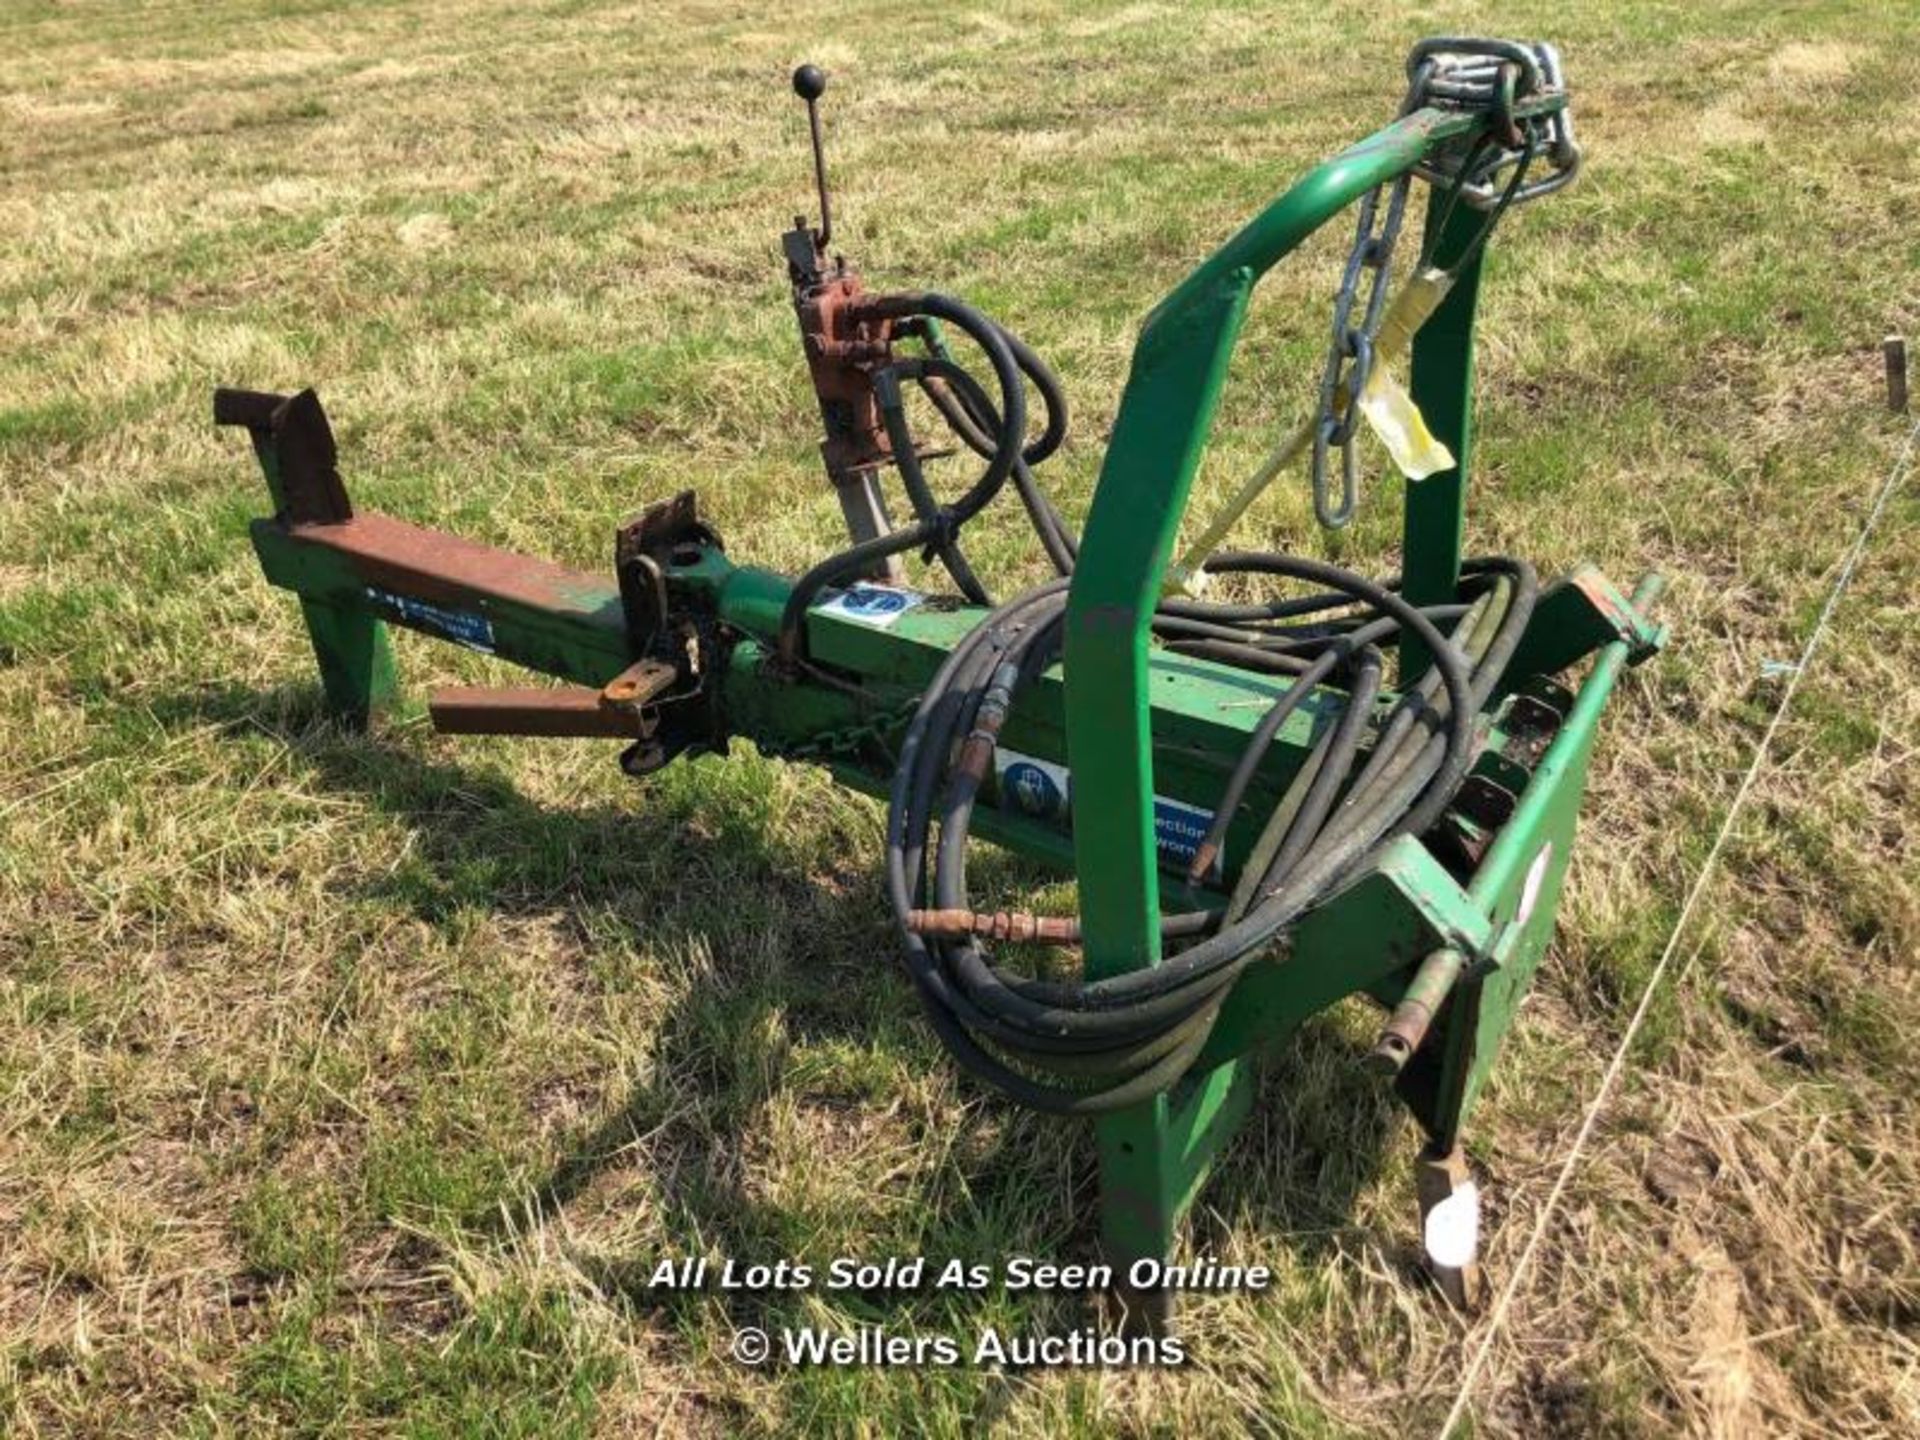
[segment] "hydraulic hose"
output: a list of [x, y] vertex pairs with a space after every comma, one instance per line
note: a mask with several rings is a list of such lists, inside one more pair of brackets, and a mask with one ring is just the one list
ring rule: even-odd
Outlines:
[[[1217, 844], [1272, 737], [1321, 680], [1344, 668], [1350, 690], [1327, 741], [1296, 777], [1288, 821], [1267, 846], [1239, 914], [1217, 929], [1193, 915], [1169, 916], [1162, 935], [1203, 936], [1158, 966], [1096, 981], [1048, 982], [1006, 971], [988, 962], [971, 928], [958, 935], [928, 917], [971, 914], [964, 867], [970, 824], [1000, 725], [1024, 685], [1059, 657], [1067, 585], [1054, 581], [995, 610], [960, 643], [931, 683], [907, 732], [888, 813], [888, 886], [915, 981], [940, 1033], [963, 1065], [1026, 1105], [1066, 1113], [1094, 1112], [1136, 1102], [1200, 1052], [1225, 993], [1248, 965], [1393, 832], [1396, 822], [1445, 806], [1471, 759], [1473, 719], [1515, 605], [1445, 606], [1439, 622], [1392, 591], [1323, 563], [1295, 556], [1221, 555], [1220, 568], [1282, 575], [1327, 589], [1322, 605], [1363, 606], [1364, 624], [1333, 629], [1306, 671], [1292, 678], [1252, 737], [1221, 800], [1211, 840]], [[1425, 724], [1403, 726], [1394, 751], [1365, 768], [1396, 767], [1378, 786], [1380, 798], [1357, 815], [1335, 809], [1336, 795], [1352, 773], [1369, 725], [1383, 667], [1377, 646], [1405, 631], [1416, 634], [1434, 657], [1435, 683], [1416, 702]]]
[[[1014, 352], [1000, 328], [971, 306], [935, 292], [880, 296], [866, 303], [867, 312], [877, 319], [922, 317], [949, 322], [969, 335], [986, 355], [1000, 388], [1000, 430], [985, 470], [959, 500], [919, 519], [915, 524], [857, 544], [815, 565], [797, 580], [782, 611], [777, 650], [787, 664], [800, 660], [804, 614], [824, 587], [866, 571], [891, 556], [925, 548], [937, 553], [951, 550], [960, 528], [992, 500], [1023, 455], [1025, 422], [1025, 393]], [[896, 460], [918, 467], [917, 455], [908, 434], [904, 445], [893, 439]], [[977, 603], [987, 603], [986, 592], [973, 583]]]
[[[926, 356], [896, 358], [875, 373], [875, 389], [914, 522], [822, 560], [797, 581], [782, 614], [778, 647], [786, 661], [803, 663], [802, 624], [819, 591], [911, 549], [942, 563], [973, 604], [992, 604], [959, 545], [960, 530], [1011, 482], [1058, 577], [996, 607], [956, 644], [924, 691], [901, 742], [888, 805], [885, 884], [900, 933], [906, 968], [937, 1034], [962, 1067], [1021, 1104], [1057, 1113], [1097, 1113], [1141, 1102], [1173, 1084], [1201, 1054], [1226, 995], [1256, 958], [1283, 950], [1291, 927], [1401, 833], [1422, 834], [1441, 818], [1474, 758], [1477, 718], [1498, 684], [1532, 612], [1538, 585], [1529, 566], [1501, 557], [1467, 563], [1458, 597], [1424, 607], [1407, 602], [1396, 576], [1374, 582], [1328, 562], [1273, 552], [1221, 552], [1206, 569], [1306, 586], [1308, 594], [1229, 602], [1166, 599], [1151, 618], [1157, 644], [1273, 677], [1278, 687], [1224, 780], [1208, 830], [1187, 871], [1191, 885], [1221, 885], [1224, 837], [1246, 809], [1280, 732], [1312, 699], [1320, 728], [1243, 859], [1224, 907], [1162, 915], [1163, 963], [1101, 979], [1045, 980], [994, 964], [982, 942], [990, 938], [1075, 944], [1081, 931], [1075, 918], [976, 913], [969, 899], [966, 864], [974, 812], [994, 770], [1000, 730], [1024, 689], [1062, 658], [1067, 595], [1078, 544], [1032, 473], [1064, 442], [1068, 411], [1057, 379], [1025, 342], [950, 296], [912, 293], [867, 302], [928, 344]], [[957, 501], [941, 505], [926, 478], [904, 408], [905, 388], [916, 387], [983, 469]], [[1381, 716], [1384, 649], [1412, 636], [1432, 662]], [[989, 361], [991, 390], [954, 359], [942, 327], [960, 330]], [[1038, 436], [1027, 437], [1026, 384], [1038, 391], [1045, 417]]]

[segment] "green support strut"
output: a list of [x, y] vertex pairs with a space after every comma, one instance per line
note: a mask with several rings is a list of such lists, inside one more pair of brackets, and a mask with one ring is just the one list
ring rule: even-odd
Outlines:
[[322, 601], [303, 598], [300, 606], [320, 670], [327, 712], [346, 729], [365, 730], [374, 714], [387, 706], [397, 693], [397, 671], [385, 622], [366, 609], [336, 606]]
[[[1260, 276], [1361, 195], [1412, 166], [1437, 139], [1471, 129], [1479, 120], [1424, 110], [1404, 118], [1311, 171], [1187, 278], [1149, 317], [1137, 348], [1090, 514], [1068, 604], [1066, 651], [1068, 743], [1074, 785], [1074, 833], [1087, 973], [1093, 980], [1160, 963], [1151, 713], [1147, 658], [1151, 619], [1253, 286]], [[1104, 1249], [1120, 1277], [1135, 1260], [1167, 1256], [1182, 1212], [1247, 1103], [1252, 1057], [1229, 1060], [1150, 1102], [1099, 1121]], [[1133, 1294], [1119, 1288], [1128, 1322], [1158, 1324], [1169, 1310], [1166, 1293]]]
[[[1453, 453], [1455, 467], [1407, 484], [1403, 515], [1403, 594], [1418, 607], [1450, 602], [1457, 595], [1464, 548], [1466, 497], [1472, 450], [1473, 333], [1485, 250], [1482, 246], [1461, 266], [1446, 297], [1414, 337], [1411, 368], [1412, 396], [1434, 437]], [[1446, 268], [1477, 238], [1487, 216], [1461, 204], [1450, 208], [1429, 206], [1427, 245], [1437, 265]], [[1415, 683], [1430, 663], [1423, 644], [1411, 632], [1401, 640], [1399, 685], [1403, 690]]]

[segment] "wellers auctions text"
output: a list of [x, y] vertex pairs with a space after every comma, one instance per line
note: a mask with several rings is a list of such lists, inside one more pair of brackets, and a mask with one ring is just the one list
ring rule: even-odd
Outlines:
[[1121, 1336], [1084, 1327], [1061, 1334], [1035, 1334], [983, 1329], [968, 1343], [947, 1335], [899, 1335], [878, 1327], [863, 1327], [848, 1334], [810, 1328], [781, 1330], [780, 1357], [790, 1365], [847, 1367], [940, 1366], [1068, 1367], [1181, 1366], [1187, 1361], [1184, 1343], [1176, 1334]]

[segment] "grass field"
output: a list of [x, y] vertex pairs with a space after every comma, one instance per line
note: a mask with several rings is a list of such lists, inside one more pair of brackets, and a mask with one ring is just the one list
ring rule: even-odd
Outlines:
[[[1881, 403], [1879, 336], [1920, 330], [1920, 45], [1904, 7], [1877, 3], [986, 6], [687, 3], [0, 3], [0, 1428], [15, 1434], [1077, 1433], [1403, 1435], [1437, 1427], [1479, 1333], [1419, 1280], [1408, 1122], [1357, 1065], [1370, 1017], [1337, 1010], [1273, 1064], [1258, 1119], [1204, 1195], [1191, 1247], [1278, 1269], [1275, 1289], [1191, 1305], [1192, 1364], [1177, 1372], [744, 1369], [726, 1355], [734, 1325], [810, 1320], [950, 1332], [1088, 1323], [1079, 1297], [647, 1296], [643, 1276], [660, 1255], [1092, 1257], [1091, 1135], [993, 1103], [954, 1074], [897, 971], [877, 875], [881, 813], [810, 770], [737, 754], [623, 782], [606, 747], [436, 738], [418, 704], [429, 681], [491, 675], [487, 661], [400, 637], [411, 706], [363, 740], [327, 726], [294, 604], [261, 581], [244, 529], [266, 500], [246, 445], [208, 422], [215, 384], [322, 391], [361, 503], [595, 570], [637, 504], [691, 483], [738, 557], [795, 568], [838, 535], [776, 248], [809, 183], [792, 63], [824, 63], [843, 243], [879, 284], [944, 288], [984, 304], [1058, 365], [1076, 405], [1076, 440], [1050, 470], [1065, 509], [1083, 514], [1139, 316], [1295, 172], [1391, 116], [1411, 40], [1444, 29], [1554, 38], [1566, 54], [1591, 165], [1579, 188], [1515, 216], [1494, 251], [1483, 325], [1476, 548], [1671, 575], [1672, 650], [1626, 683], [1607, 721], [1558, 941], [1471, 1132], [1497, 1281], [1515, 1258], [1763, 727], [1845, 547], [1904, 434]], [[1920, 499], [1907, 487], [1849, 592], [1471, 1400], [1476, 1434], [1920, 1433], [1920, 776]], [[1225, 490], [1308, 394], [1338, 257], [1330, 239], [1264, 287], [1199, 496]], [[1265, 500], [1241, 536], [1390, 571], [1398, 494], [1378, 483], [1353, 534], [1327, 542], [1294, 484]], [[975, 549], [1001, 590], [1041, 570], [1011, 505]]]

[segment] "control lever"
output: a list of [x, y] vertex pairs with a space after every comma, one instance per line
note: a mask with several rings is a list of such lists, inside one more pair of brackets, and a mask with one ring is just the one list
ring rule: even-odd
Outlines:
[[[841, 505], [850, 537], [857, 545], [893, 533], [879, 479], [881, 470], [893, 462], [891, 441], [873, 389], [873, 374], [892, 363], [893, 320], [866, 312], [869, 297], [857, 272], [840, 256], [829, 256], [832, 223], [818, 101], [827, 88], [827, 75], [818, 65], [802, 64], [792, 74], [792, 88], [807, 106], [820, 213], [819, 228], [809, 228], [803, 214], [781, 235], [804, 352], [824, 423], [822, 458]], [[906, 579], [899, 555], [877, 559], [863, 577], [898, 584]]]
[[809, 63], [801, 65], [793, 72], [792, 83], [794, 91], [805, 103], [807, 107], [820, 212], [820, 225], [815, 235], [815, 245], [823, 253], [830, 243], [832, 230], [829, 197], [825, 168], [821, 123], [817, 102], [826, 89], [827, 74], [817, 66]]

